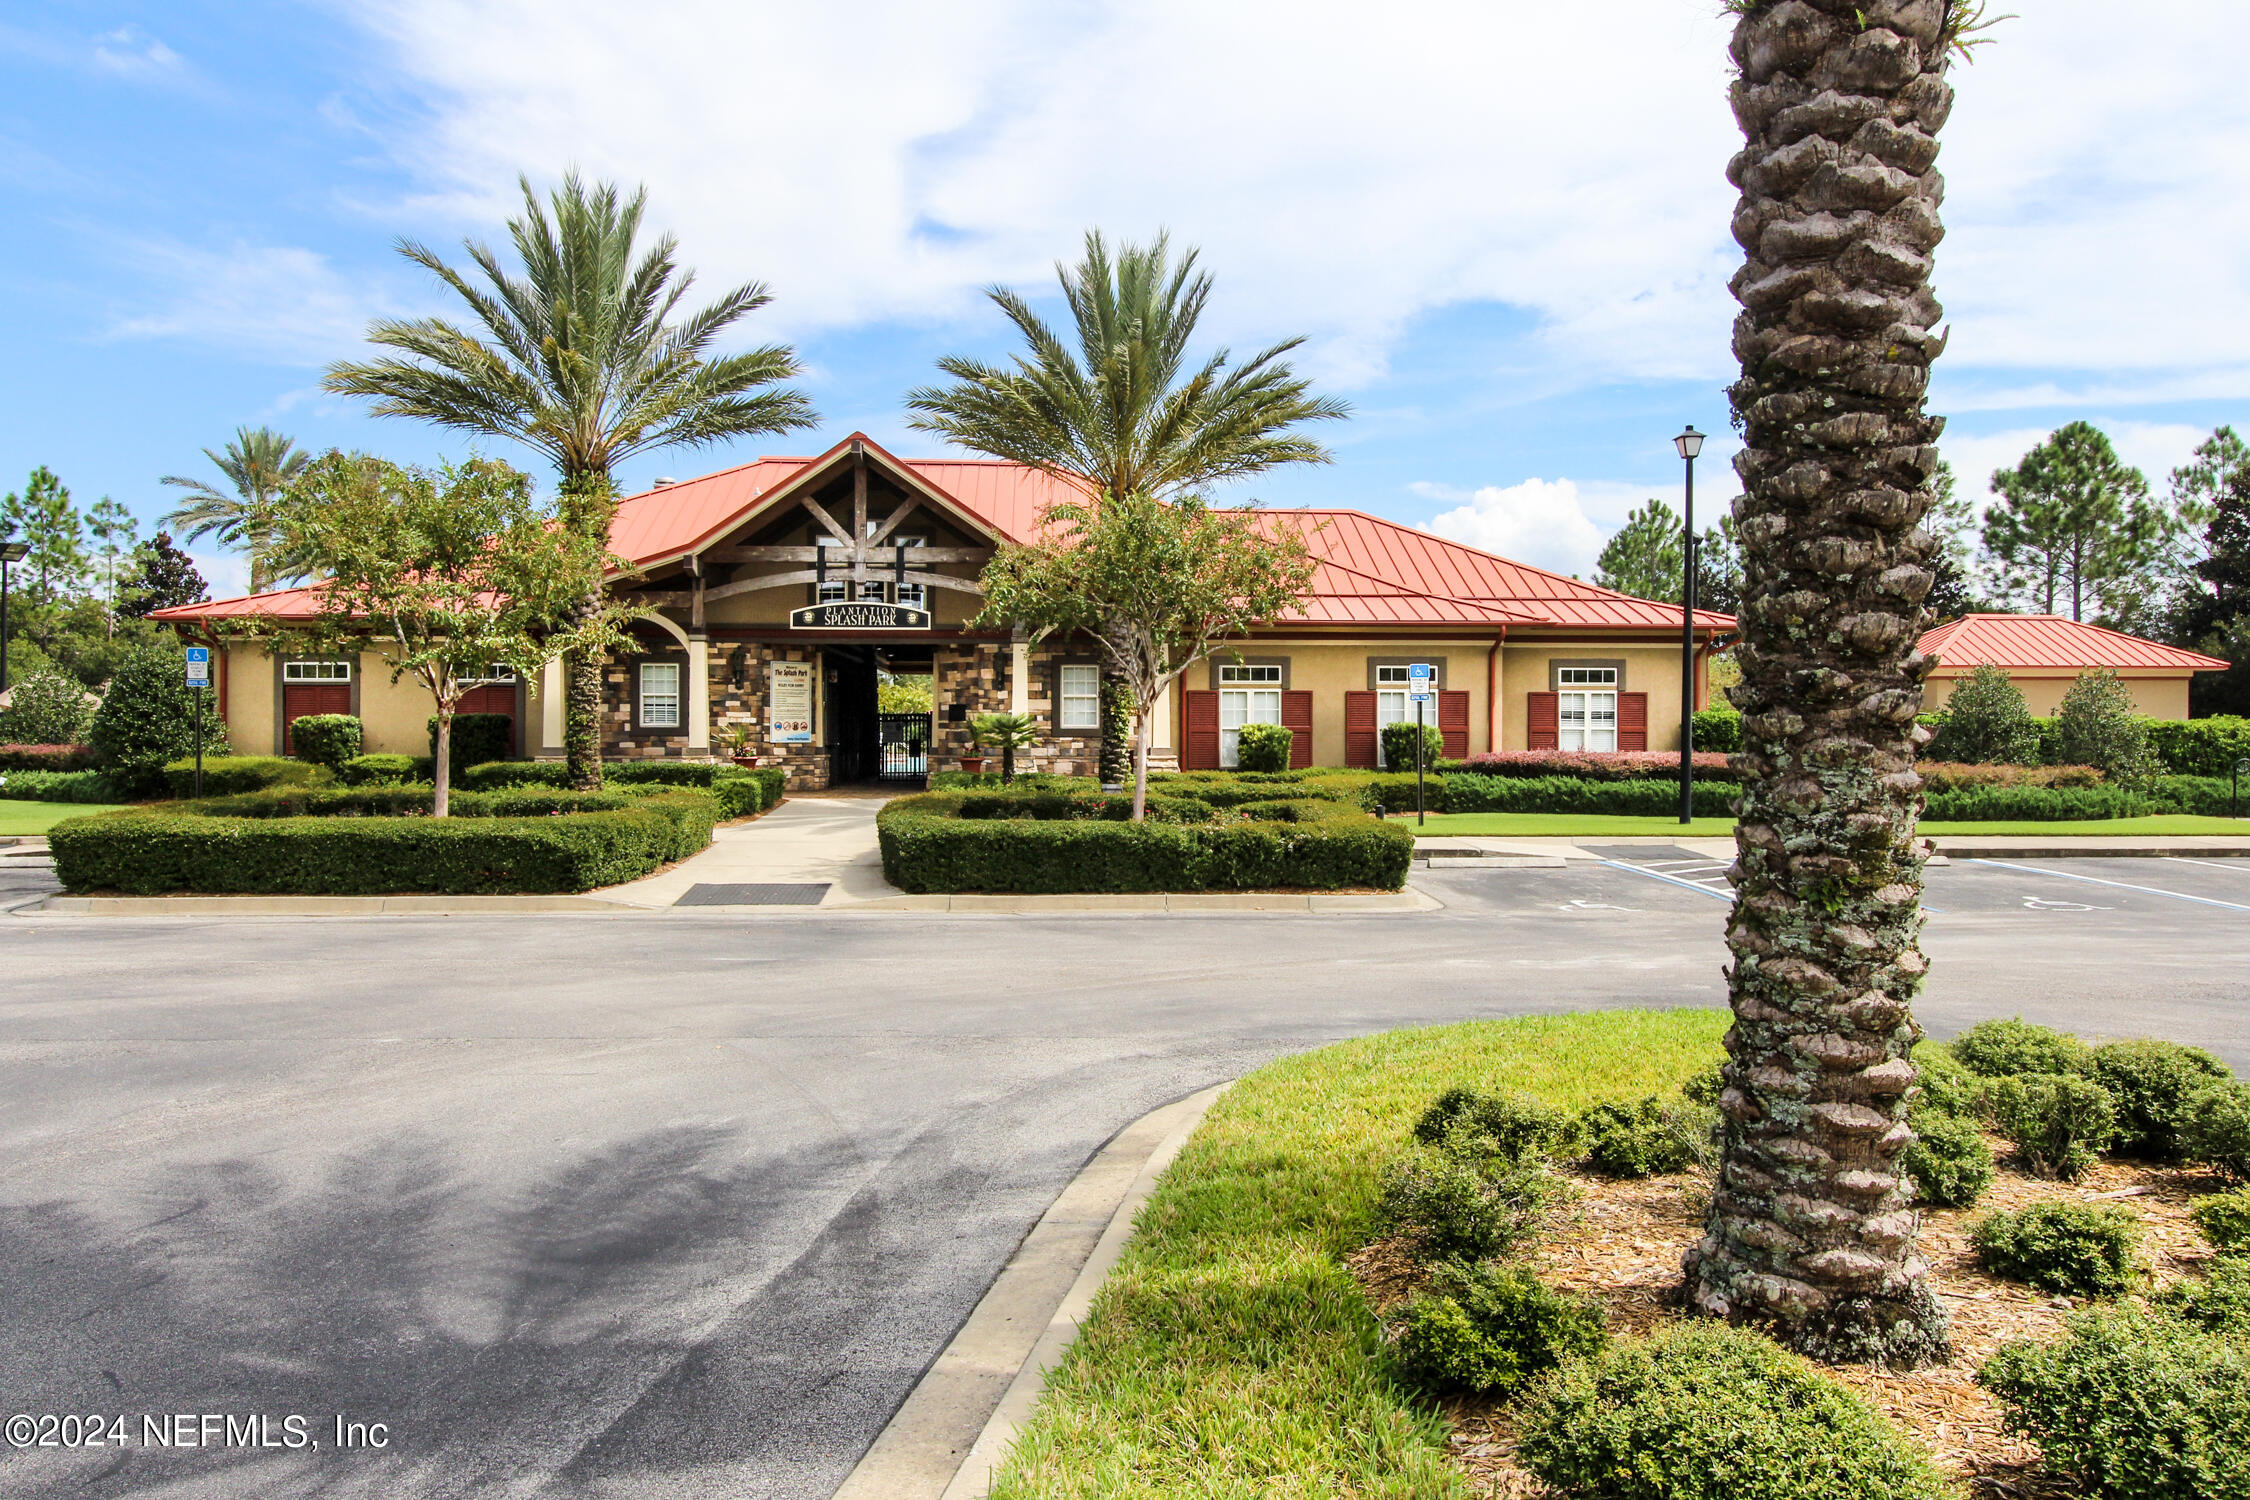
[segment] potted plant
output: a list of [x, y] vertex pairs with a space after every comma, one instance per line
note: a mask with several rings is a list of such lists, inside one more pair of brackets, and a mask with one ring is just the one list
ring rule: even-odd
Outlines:
[[[994, 748], [1000, 751], [1002, 784], [1013, 782], [1015, 751], [1035, 745], [1039, 739], [1036, 720], [1026, 714], [994, 713], [973, 717], [970, 723], [972, 744], [979, 748]], [[984, 759], [977, 758], [974, 770], [981, 772]], [[963, 762], [964, 771], [972, 769], [966, 757]]]
[[722, 738], [730, 759], [736, 764], [755, 769], [759, 758], [749, 751], [754, 738], [750, 725], [737, 723], [727, 727]]

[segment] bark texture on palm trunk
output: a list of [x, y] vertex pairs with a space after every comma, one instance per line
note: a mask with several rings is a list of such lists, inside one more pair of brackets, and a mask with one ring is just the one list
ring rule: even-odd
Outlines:
[[[601, 749], [602, 687], [603, 652], [580, 648], [563, 658], [565, 764], [573, 788], [598, 790], [603, 784]], [[606, 548], [616, 505], [615, 487], [606, 469], [565, 472], [559, 498], [558, 518], [562, 525]], [[579, 607], [577, 625], [598, 615], [607, 605], [605, 586], [598, 579]]]
[[1943, 183], [1932, 167], [1953, 93], [1945, 77], [1952, 10], [1941, 0], [1784, 0], [1749, 6], [1735, 29], [1733, 104], [1748, 143], [1728, 170], [1742, 194], [1733, 228], [1748, 257], [1732, 286], [1743, 307], [1734, 338], [1743, 376], [1731, 393], [1746, 440], [1736, 512], [1745, 565], [1740, 656], [1744, 786], [1728, 941], [1733, 957], [1722, 1164], [1703, 1239], [1686, 1256], [1690, 1301], [1708, 1315], [1770, 1325], [1783, 1341], [1820, 1359], [1912, 1363], [1945, 1354], [1945, 1324], [1914, 1246], [1920, 1223], [1901, 1166], [1916, 1028], [1909, 1003], [1921, 984], [1918, 726], [1925, 662], [1916, 649], [1936, 542], [1917, 525], [1928, 507], [1940, 423], [1922, 410], [1941, 312], [1928, 287]]

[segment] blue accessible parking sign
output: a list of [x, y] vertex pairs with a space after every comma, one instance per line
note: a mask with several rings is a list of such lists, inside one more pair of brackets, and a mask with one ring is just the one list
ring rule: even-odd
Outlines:
[[185, 679], [187, 687], [195, 689], [208, 689], [211, 684], [210, 659], [212, 650], [206, 646], [188, 646], [185, 651]]
[[1432, 666], [1423, 662], [1409, 665], [1408, 671], [1409, 679], [1408, 683], [1410, 700], [1419, 703], [1430, 702], [1434, 695]]

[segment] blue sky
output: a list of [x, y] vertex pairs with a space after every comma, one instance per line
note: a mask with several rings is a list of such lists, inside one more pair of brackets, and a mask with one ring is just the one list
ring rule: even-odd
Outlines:
[[[652, 214], [711, 288], [756, 278], [776, 297], [743, 336], [796, 344], [824, 427], [799, 439], [637, 460], [626, 482], [703, 472], [768, 451], [813, 451], [856, 427], [910, 454], [931, 449], [901, 426], [900, 398], [942, 352], [1003, 353], [1004, 329], [979, 292], [994, 281], [1040, 290], [1086, 226], [1199, 244], [1218, 283], [1209, 330], [1238, 349], [1303, 334], [1302, 364], [1358, 411], [1329, 432], [1338, 462], [1239, 488], [1268, 503], [1355, 505], [1563, 569], [1581, 569], [1632, 503], [1678, 486], [1668, 438], [1686, 421], [1724, 436], [1731, 304], [1725, 30], [1710, 0], [1615, 0], [1590, 45], [1582, 9], [1533, 0], [1391, 5], [1292, 3], [712, 5], [523, 0], [135, 5], [61, 2], [0, 20], [0, 186], [11, 206], [0, 271], [12, 357], [0, 365], [0, 484], [45, 462], [86, 502], [108, 492], [151, 522], [170, 502], [159, 475], [207, 472], [199, 453], [245, 423], [415, 461], [464, 452], [467, 443], [318, 393], [321, 366], [356, 353], [369, 316], [447, 310], [437, 287], [389, 248], [403, 234], [452, 250], [465, 235], [497, 240], [521, 171], [546, 184], [567, 167], [650, 186]], [[1937, 285], [1955, 330], [1931, 404], [1949, 417], [1948, 456], [1976, 482], [2062, 421], [2092, 418], [2157, 479], [2217, 423], [2250, 419], [2250, 106], [2230, 63], [2250, 51], [2250, 6], [2166, 0], [2163, 27], [2117, 27], [2113, 0], [2039, 0], [1966, 70], [1941, 161], [1950, 185]], [[1704, 496], [1733, 492], [1719, 442], [1700, 468]], [[240, 569], [215, 557], [205, 571], [224, 586]]]

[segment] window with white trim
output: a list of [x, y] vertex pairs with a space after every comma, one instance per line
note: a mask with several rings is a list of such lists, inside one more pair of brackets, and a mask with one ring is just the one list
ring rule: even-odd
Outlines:
[[350, 682], [352, 674], [352, 663], [348, 660], [312, 661], [295, 660], [283, 662], [282, 672], [284, 681], [294, 683], [325, 682]]
[[1619, 670], [1614, 667], [1556, 667], [1559, 748], [1568, 751], [1614, 752], [1617, 748], [1617, 713]]
[[[918, 581], [909, 581], [895, 584], [895, 604], [921, 609], [928, 609], [928, 584]], [[909, 548], [925, 546], [928, 538], [921, 536], [907, 536], [892, 539]]]
[[1098, 732], [1100, 728], [1100, 674], [1098, 666], [1066, 664], [1059, 668], [1059, 699], [1056, 727], [1058, 731]]
[[[845, 602], [851, 597], [849, 581], [839, 570], [849, 571], [849, 560], [823, 559], [830, 577], [816, 584], [816, 603]], [[822, 533], [814, 538], [815, 545], [823, 549], [842, 545], [836, 537]]]
[[[1379, 664], [1374, 668], [1377, 700], [1377, 765], [1387, 770], [1387, 762], [1382, 746], [1381, 727], [1394, 723], [1414, 724], [1416, 717], [1409, 687], [1411, 680], [1411, 666], [1407, 664]], [[1423, 706], [1423, 723], [1435, 725], [1436, 715], [1429, 704]], [[1434, 686], [1439, 677], [1434, 663], [1430, 665], [1430, 679]]]
[[1277, 664], [1247, 664], [1225, 665], [1219, 666], [1219, 682], [1222, 687], [1241, 685], [1266, 684], [1279, 685], [1283, 679], [1283, 668]]
[[677, 728], [680, 724], [680, 664], [647, 662], [640, 664], [640, 724], [649, 728]]
[[517, 675], [513, 667], [502, 663], [493, 663], [488, 665], [483, 675], [476, 677], [463, 679], [463, 686], [477, 686], [497, 684], [514, 684], [517, 680]]
[[1280, 665], [1244, 663], [1218, 666], [1220, 721], [1220, 763], [1223, 768], [1235, 768], [1239, 763], [1239, 736], [1242, 726], [1249, 723], [1281, 723], [1283, 669]]

